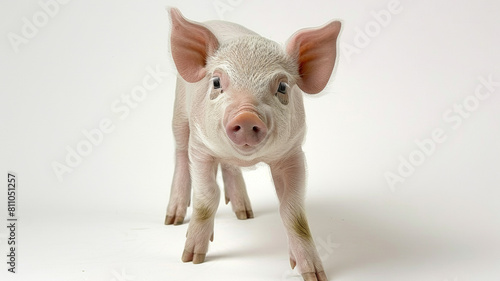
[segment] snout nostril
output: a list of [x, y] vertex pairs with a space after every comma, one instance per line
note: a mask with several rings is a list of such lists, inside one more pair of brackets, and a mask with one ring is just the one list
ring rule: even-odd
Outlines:
[[227, 123], [226, 128], [226, 132], [231, 141], [237, 145], [241, 146], [250, 147], [255, 146], [260, 143], [265, 139], [267, 132], [267, 127], [262, 121], [257, 114], [250, 112], [243, 112], [234, 117]]

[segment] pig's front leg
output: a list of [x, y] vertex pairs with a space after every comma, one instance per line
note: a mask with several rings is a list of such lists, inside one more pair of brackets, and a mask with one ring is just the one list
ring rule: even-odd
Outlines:
[[246, 189], [245, 183], [240, 169], [241, 168], [226, 164], [222, 164], [221, 167], [224, 185], [225, 197], [225, 202], [227, 205], [230, 201], [233, 209], [238, 219], [243, 220], [248, 219], [254, 217], [249, 198]]
[[189, 164], [188, 153], [184, 150], [176, 149], [176, 162], [170, 195], [169, 203], [167, 208], [167, 212], [164, 224], [169, 225], [171, 224], [178, 225], [182, 224], [186, 215], [186, 210], [190, 203], [191, 189], [191, 182], [189, 170]]
[[213, 241], [214, 218], [220, 199], [220, 191], [216, 181], [216, 174], [218, 165], [212, 157], [207, 156], [195, 151], [190, 151], [192, 183], [193, 191], [193, 212], [191, 220], [189, 224], [185, 248], [182, 257], [182, 262], [187, 262], [191, 261], [195, 264], [204, 262], [207, 253], [209, 241]]
[[290, 256], [290, 263], [292, 268], [297, 267], [299, 272], [306, 281], [313, 280], [326, 281], [327, 279], [310, 231], [304, 209], [305, 177], [305, 161], [303, 151], [299, 150], [284, 158], [274, 163], [270, 163], [271, 170], [277, 193], [280, 203], [280, 214], [288, 236]]
[[188, 119], [185, 110], [185, 90], [183, 82], [179, 80], [177, 82], [176, 96], [174, 110], [174, 116], [172, 124], [176, 145], [175, 167], [170, 194], [170, 197], [165, 220], [165, 224], [168, 225], [172, 224], [177, 225], [182, 224], [186, 215], [186, 210], [190, 203], [191, 195], [191, 181], [189, 167], [188, 145], [190, 132]]

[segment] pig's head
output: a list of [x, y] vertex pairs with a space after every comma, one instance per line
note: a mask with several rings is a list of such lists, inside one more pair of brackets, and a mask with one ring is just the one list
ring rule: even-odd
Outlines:
[[217, 36], [204, 25], [188, 21], [175, 9], [170, 9], [172, 23], [171, 42], [172, 55], [180, 76], [192, 86], [195, 92], [191, 101], [199, 106], [194, 105], [192, 114], [196, 120], [192, 126], [200, 136], [200, 141], [220, 157], [235, 157], [241, 160], [251, 160], [269, 157], [275, 159], [293, 147], [302, 143], [305, 131], [305, 117], [302, 99], [303, 92], [310, 94], [318, 94], [327, 84], [334, 68], [336, 57], [336, 44], [341, 25], [337, 20], [320, 28], [303, 30], [296, 33], [289, 39], [285, 47], [257, 35], [238, 36], [231, 40], [218, 40]]

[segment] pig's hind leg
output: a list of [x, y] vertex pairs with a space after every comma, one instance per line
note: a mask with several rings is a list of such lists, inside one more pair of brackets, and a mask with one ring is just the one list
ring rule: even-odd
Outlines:
[[234, 211], [238, 219], [243, 220], [248, 219], [254, 217], [249, 198], [246, 189], [245, 183], [243, 178], [242, 173], [240, 168], [232, 165], [225, 164], [221, 164], [221, 167], [224, 185], [225, 197], [225, 203], [227, 204], [231, 202], [233, 211]]

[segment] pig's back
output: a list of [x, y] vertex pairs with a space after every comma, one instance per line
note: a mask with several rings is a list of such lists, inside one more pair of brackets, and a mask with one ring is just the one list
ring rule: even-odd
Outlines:
[[215, 20], [213, 21], [209, 21], [204, 23], [214, 34], [216, 36], [220, 43], [224, 43], [242, 36], [246, 36], [251, 35], [258, 36], [258, 34], [240, 25], [234, 23], [223, 21]]

